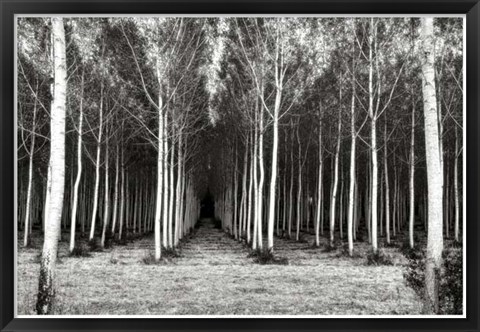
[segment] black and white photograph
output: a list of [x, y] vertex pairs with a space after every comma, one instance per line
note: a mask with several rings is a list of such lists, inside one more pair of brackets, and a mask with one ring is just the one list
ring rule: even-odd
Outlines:
[[17, 317], [109, 318], [466, 318], [466, 222], [465, 213], [466, 161], [466, 32], [465, 15], [138, 15], [23, 15], [15, 16], [15, 231], [15, 302]]

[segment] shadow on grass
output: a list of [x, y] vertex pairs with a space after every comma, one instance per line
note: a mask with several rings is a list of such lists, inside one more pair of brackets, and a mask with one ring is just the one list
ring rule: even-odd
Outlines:
[[256, 249], [258, 250], [251, 250], [248, 255], [247, 257], [249, 258], [253, 258], [254, 263], [260, 264], [263, 265], [288, 265], [289, 263], [288, 259], [285, 257], [276, 257], [271, 251], [267, 250], [262, 250]]
[[[333, 244], [329, 241], [327, 244], [318, 246], [318, 248], [321, 248], [321, 252], [326, 253], [334, 252], [338, 250], [338, 249], [342, 249], [344, 248], [344, 244], [342, 240], [337, 239], [337, 240], [334, 241]], [[347, 245], [347, 249], [348, 251], [348, 247]]]
[[382, 266], [394, 265], [393, 257], [381, 249], [377, 249], [376, 253], [372, 250], [369, 251], [366, 258], [367, 258], [366, 265], [369, 266], [379, 266], [384, 265]]
[[161, 255], [164, 258], [178, 258], [182, 257], [181, 253], [180, 252], [177, 248], [162, 248]]
[[80, 243], [82, 244], [77, 245], [72, 251], [68, 253], [68, 257], [72, 257], [76, 258], [83, 257], [91, 257], [91, 255], [89, 251], [89, 249], [84, 243]]
[[175, 264], [176, 259], [180, 257], [181, 257], [180, 253], [174, 249], [162, 249], [161, 255], [160, 259], [156, 260], [154, 251], [150, 250], [146, 251], [145, 255], [142, 257], [141, 262], [146, 265], [156, 265]]
[[404, 241], [399, 249], [399, 251], [408, 259], [418, 259], [424, 256], [424, 249], [417, 245], [412, 248], [410, 246], [409, 241]]
[[103, 250], [103, 248], [102, 248], [99, 240], [94, 238], [94, 239], [88, 241], [88, 246], [90, 251], [93, 252], [102, 252]]
[[348, 244], [344, 244], [341, 248], [341, 249], [337, 255], [334, 256], [337, 258], [343, 258], [356, 259], [363, 258], [363, 256], [359, 251], [354, 248], [351, 256], [350, 254], [348, 246]]

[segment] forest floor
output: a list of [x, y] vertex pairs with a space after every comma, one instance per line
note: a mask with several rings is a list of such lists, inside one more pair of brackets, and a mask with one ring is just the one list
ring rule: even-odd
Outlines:
[[[340, 250], [329, 251], [313, 247], [313, 235], [304, 233], [300, 242], [281, 238], [275, 238], [275, 256], [288, 258], [288, 265], [262, 265], [255, 263], [246, 246], [234, 240], [208, 220], [204, 220], [194, 234], [181, 244], [179, 256], [155, 265], [147, 265], [142, 261], [153, 251], [153, 236], [145, 237], [126, 245], [91, 253], [91, 257], [67, 257], [67, 241], [61, 241], [56, 276], [57, 295], [55, 313], [61, 315], [314, 315], [421, 315], [421, 303], [412, 289], [408, 288], [403, 279], [406, 260], [397, 248], [383, 248], [392, 256], [394, 265], [371, 266], [366, 264], [366, 253], [369, 247], [368, 243], [359, 242], [354, 244], [356, 251], [364, 254], [354, 258], [345, 257]], [[18, 254], [18, 315], [34, 314], [38, 279], [40, 243], [33, 248], [20, 248]], [[326, 245], [326, 239], [322, 238], [322, 244]]]

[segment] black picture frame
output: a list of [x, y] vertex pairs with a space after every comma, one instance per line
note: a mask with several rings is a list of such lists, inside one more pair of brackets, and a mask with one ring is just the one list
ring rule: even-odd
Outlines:
[[[479, 179], [478, 175], [479, 157], [479, 104], [480, 86], [479, 82], [480, 36], [480, 0], [333, 0], [230, 0], [176, 0], [98, 0], [71, 1], [49, 0], [28, 1], [0, 0], [1, 71], [0, 92], [1, 105], [0, 112], [0, 186], [1, 190], [0, 209], [0, 268], [0, 331], [32, 330], [37, 331], [102, 331], [205, 330], [238, 330], [347, 331], [400, 330], [409, 331], [479, 331], [479, 257], [478, 240], [480, 236], [478, 222]], [[32, 318], [26, 319], [14, 318], [14, 156], [14, 48], [14, 14], [71, 14], [142, 14], [155, 13], [180, 14], [380, 14], [466, 14], [466, 50], [467, 72], [466, 76], [467, 98], [466, 193], [467, 246], [466, 250], [467, 274], [467, 310], [465, 319], [426, 318], [422, 319], [365, 319], [361, 318], [347, 319], [224, 318], [210, 319], [155, 318], [149, 319], [104, 319], [82, 318], [70, 319]]]

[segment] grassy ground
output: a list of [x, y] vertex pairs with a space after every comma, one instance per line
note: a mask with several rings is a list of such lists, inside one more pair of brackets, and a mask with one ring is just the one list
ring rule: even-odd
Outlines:
[[[91, 257], [74, 258], [66, 256], [67, 242], [61, 242], [60, 262], [57, 266], [56, 285], [57, 289], [56, 314], [120, 315], [125, 314], [164, 315], [350, 315], [421, 314], [421, 304], [412, 290], [404, 285], [403, 276], [405, 260], [396, 248], [384, 248], [393, 256], [394, 266], [367, 266], [365, 257], [349, 258], [340, 255], [341, 249], [328, 252], [312, 246], [313, 236], [305, 233], [301, 242], [278, 238], [275, 243], [277, 256], [288, 258], [288, 265], [258, 265], [249, 257], [246, 246], [235, 241], [208, 222], [204, 222], [195, 235], [180, 246], [180, 256], [157, 265], [146, 265], [141, 261], [152, 250], [153, 237], [146, 237], [125, 246], [119, 246], [100, 252], [93, 252]], [[40, 246], [37, 242], [36, 249], [18, 249], [18, 314], [34, 314], [39, 269], [38, 256]], [[368, 243], [356, 243], [356, 250], [364, 255], [368, 248]]]

